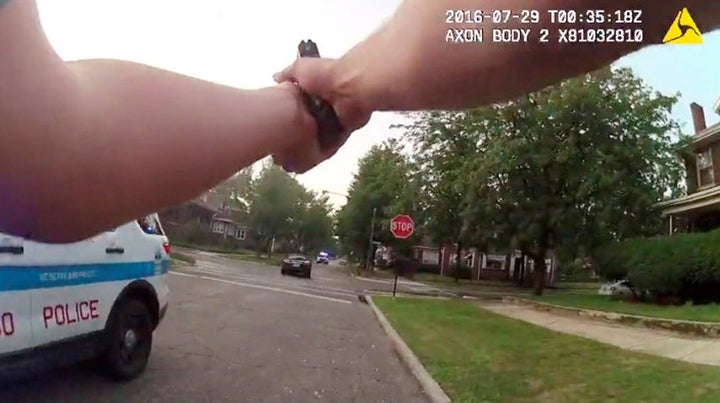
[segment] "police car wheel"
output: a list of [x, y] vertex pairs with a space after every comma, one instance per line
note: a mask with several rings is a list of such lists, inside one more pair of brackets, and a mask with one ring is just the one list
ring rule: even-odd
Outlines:
[[117, 380], [126, 381], [137, 377], [144, 371], [150, 355], [152, 344], [152, 333], [153, 329], [151, 313], [144, 303], [134, 298], [126, 301], [120, 306], [109, 334], [109, 348], [106, 353], [104, 359], [105, 368], [109, 371], [109, 375]]

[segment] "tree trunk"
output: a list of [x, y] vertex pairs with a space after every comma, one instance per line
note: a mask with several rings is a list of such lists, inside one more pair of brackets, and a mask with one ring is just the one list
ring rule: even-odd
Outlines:
[[461, 265], [462, 243], [458, 241], [457, 245], [456, 256], [456, 266], [454, 272], [454, 278], [456, 283], [460, 282], [459, 281], [460, 269]]
[[270, 237], [268, 240], [266, 249], [268, 258], [270, 258], [272, 255], [272, 251], [274, 242], [273, 241], [274, 237]]
[[545, 249], [541, 249], [538, 254], [533, 256], [534, 263], [534, 289], [533, 294], [538, 296], [542, 296], [545, 285], [546, 273], [546, 263], [545, 261], [547, 252]]
[[518, 287], [522, 287], [525, 280], [526, 274], [525, 253], [523, 253], [520, 259], [520, 263], [516, 269], [514, 273], [514, 279]]
[[511, 264], [513, 261], [511, 257], [512, 255], [511, 253], [507, 253], [505, 256], [505, 262], [504, 267], [508, 274], [508, 276], [507, 280], [510, 280], [510, 278], [509, 274], [511, 269], [515, 270], [513, 269], [515, 268], [511, 268]]

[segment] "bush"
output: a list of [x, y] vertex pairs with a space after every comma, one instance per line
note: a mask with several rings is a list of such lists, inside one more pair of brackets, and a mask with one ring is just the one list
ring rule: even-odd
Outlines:
[[560, 274], [560, 280], [566, 282], [596, 282], [598, 278], [594, 278], [590, 269], [586, 265], [586, 260], [579, 258], [565, 262], [559, 260], [558, 265], [558, 271]]
[[670, 237], [640, 238], [607, 245], [596, 252], [595, 258], [599, 266], [598, 270], [603, 277], [610, 280], [627, 277], [637, 289], [649, 291], [659, 298], [678, 297], [682, 300], [688, 299], [697, 303], [720, 302], [720, 230], [707, 233], [679, 234]]

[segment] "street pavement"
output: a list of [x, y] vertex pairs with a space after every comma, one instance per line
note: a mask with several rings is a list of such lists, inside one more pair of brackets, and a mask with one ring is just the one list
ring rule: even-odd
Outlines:
[[[154, 348], [146, 372], [137, 380], [124, 384], [112, 383], [83, 365], [59, 369], [27, 379], [0, 390], [0, 402], [356, 402], [428, 402], [418, 383], [396, 356], [388, 339], [369, 307], [358, 299], [358, 294], [369, 288], [391, 289], [391, 283], [375, 283], [353, 279], [339, 266], [314, 265], [311, 279], [281, 276], [279, 268], [236, 260], [209, 253], [195, 253], [196, 265], [175, 268], [169, 276], [171, 294], [168, 314], [155, 333]], [[408, 290], [418, 285], [402, 284], [400, 290]]]

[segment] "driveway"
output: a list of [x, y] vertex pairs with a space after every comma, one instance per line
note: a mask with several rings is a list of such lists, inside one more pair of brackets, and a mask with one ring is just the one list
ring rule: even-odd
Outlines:
[[196, 253], [197, 265], [176, 268], [168, 278], [171, 288], [170, 307], [167, 316], [155, 334], [154, 349], [146, 373], [140, 378], [128, 384], [113, 384], [82, 366], [53, 371], [0, 390], [0, 401], [25, 402], [365, 402], [427, 402], [417, 382], [399, 360], [369, 306], [359, 301], [356, 294], [367, 284], [348, 277], [340, 267], [314, 265], [312, 280], [281, 276], [278, 268], [235, 260], [208, 253]]

